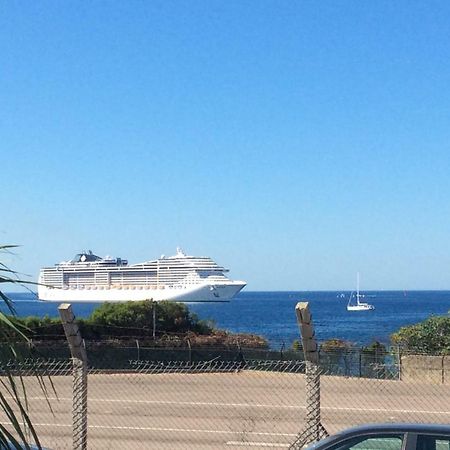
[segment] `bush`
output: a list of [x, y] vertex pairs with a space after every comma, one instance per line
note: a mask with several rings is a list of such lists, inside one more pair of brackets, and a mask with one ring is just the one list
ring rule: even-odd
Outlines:
[[386, 346], [377, 341], [375, 341], [365, 347], [362, 347], [361, 351], [360, 366], [360, 371], [362, 376], [373, 378], [384, 378], [386, 374], [386, 368], [385, 370], [386, 361], [386, 357], [388, 353]]
[[396, 332], [391, 335], [391, 339], [392, 343], [400, 346], [407, 351], [422, 353], [445, 354], [450, 353], [450, 317], [445, 317], [433, 316], [424, 321], [414, 325], [402, 327]]
[[127, 328], [131, 330], [144, 330], [148, 332], [153, 330], [153, 315], [155, 313], [156, 329], [168, 333], [184, 333], [190, 331], [207, 334], [213, 331], [203, 322], [199, 321], [196, 315], [190, 313], [186, 305], [181, 303], [166, 301], [157, 302], [147, 301], [140, 302], [112, 303], [104, 303], [94, 311], [86, 322], [86, 326], [90, 325]]
[[[214, 329], [209, 322], [199, 320], [195, 314], [191, 314], [185, 304], [167, 301], [156, 302], [142, 301], [143, 302], [104, 303], [93, 311], [89, 318], [76, 320], [84, 339], [97, 340], [108, 338], [120, 338], [153, 337], [153, 319], [155, 315], [155, 334], [159, 336], [166, 334], [185, 334], [189, 332], [200, 335], [211, 335]], [[65, 339], [64, 331], [60, 319], [46, 316], [42, 318], [30, 316], [23, 318], [16, 318], [17, 326], [28, 334], [32, 340], [58, 340]], [[18, 339], [19, 333], [0, 323], [0, 331], [7, 332], [10, 337]]]
[[349, 356], [351, 352], [351, 347], [349, 343], [340, 339], [330, 339], [323, 342], [320, 346], [320, 365], [331, 374], [343, 374], [348, 375], [350, 368], [349, 364], [350, 364]]

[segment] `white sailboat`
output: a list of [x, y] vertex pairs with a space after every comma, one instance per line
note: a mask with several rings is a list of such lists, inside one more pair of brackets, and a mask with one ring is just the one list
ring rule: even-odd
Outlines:
[[356, 304], [352, 303], [352, 300], [354, 296], [354, 292], [353, 291], [350, 295], [349, 301], [347, 305], [347, 311], [368, 311], [373, 310], [376, 308], [374, 306], [366, 302], [361, 301], [360, 299], [364, 297], [364, 295], [360, 294], [359, 285], [359, 271], [357, 274], [357, 283], [356, 300]]

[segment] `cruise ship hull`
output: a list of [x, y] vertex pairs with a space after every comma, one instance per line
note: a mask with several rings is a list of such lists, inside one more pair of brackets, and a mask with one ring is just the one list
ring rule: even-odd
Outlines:
[[54, 288], [42, 285], [38, 285], [38, 296], [40, 300], [52, 302], [116, 302], [149, 300], [158, 301], [166, 300], [184, 302], [225, 302], [229, 301], [245, 287], [246, 283], [237, 281], [230, 281], [225, 284], [206, 284], [191, 286], [182, 286], [174, 288], [158, 289], [150, 289], [143, 287], [104, 288], [100, 287], [94, 288], [85, 288], [81, 289], [73, 288], [66, 289]]

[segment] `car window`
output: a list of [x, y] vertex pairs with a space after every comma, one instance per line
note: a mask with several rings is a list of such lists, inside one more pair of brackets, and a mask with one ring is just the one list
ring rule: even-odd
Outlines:
[[[361, 437], [349, 440], [334, 447], [332, 450], [402, 450], [403, 440], [403, 435], [386, 435], [382, 436]], [[447, 446], [446, 450], [450, 450]]]
[[416, 450], [450, 450], [450, 437], [429, 436], [425, 435], [418, 435], [417, 441]]

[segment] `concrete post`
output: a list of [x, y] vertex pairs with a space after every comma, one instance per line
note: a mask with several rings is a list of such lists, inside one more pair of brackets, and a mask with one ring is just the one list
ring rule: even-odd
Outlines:
[[83, 341], [70, 304], [61, 304], [58, 308], [66, 337], [68, 341], [72, 357], [73, 369], [73, 409], [72, 413], [73, 417], [73, 450], [87, 450], [87, 356]]

